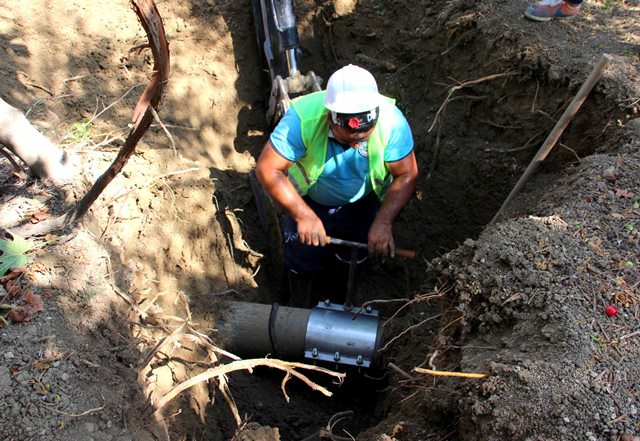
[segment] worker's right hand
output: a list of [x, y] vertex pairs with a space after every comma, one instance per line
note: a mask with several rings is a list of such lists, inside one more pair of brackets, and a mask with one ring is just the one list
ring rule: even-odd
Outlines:
[[322, 222], [315, 213], [311, 211], [310, 213], [297, 220], [297, 224], [299, 240], [305, 245], [322, 246], [326, 245], [326, 233]]
[[368, 246], [369, 256], [375, 260], [386, 256], [394, 257], [395, 247], [392, 229], [392, 224], [384, 221], [376, 217], [368, 232]]

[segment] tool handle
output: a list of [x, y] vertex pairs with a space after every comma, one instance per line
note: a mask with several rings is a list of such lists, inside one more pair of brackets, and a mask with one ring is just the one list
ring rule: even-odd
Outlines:
[[[368, 248], [367, 244], [363, 243], [344, 240], [330, 237], [331, 236], [326, 236], [326, 243], [329, 244], [350, 246], [352, 247], [364, 249]], [[396, 257], [414, 258], [417, 253], [413, 250], [398, 248], [396, 248], [394, 251]]]
[[409, 258], [411, 259], [415, 257], [416, 253], [416, 251], [408, 249], [397, 248], [394, 250], [395, 256]]

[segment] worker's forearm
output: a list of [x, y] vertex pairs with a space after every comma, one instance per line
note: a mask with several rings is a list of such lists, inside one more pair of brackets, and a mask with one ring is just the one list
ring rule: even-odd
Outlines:
[[274, 169], [266, 171], [258, 169], [257, 176], [262, 185], [273, 200], [277, 203], [297, 222], [306, 216], [309, 216], [312, 211], [297, 192], [289, 180], [282, 171]]
[[375, 219], [375, 222], [391, 226], [402, 209], [408, 202], [414, 193], [416, 186], [416, 178], [411, 176], [401, 176], [394, 179], [386, 194], [384, 201]]

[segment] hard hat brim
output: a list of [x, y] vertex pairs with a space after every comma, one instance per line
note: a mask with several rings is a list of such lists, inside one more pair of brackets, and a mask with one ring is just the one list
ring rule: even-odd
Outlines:
[[324, 98], [323, 103], [326, 108], [331, 111], [343, 114], [353, 114], [367, 112], [372, 110], [381, 105], [383, 101], [383, 97], [379, 94], [367, 93], [366, 94], [355, 92], [357, 93], [343, 93], [332, 102], [326, 97]]

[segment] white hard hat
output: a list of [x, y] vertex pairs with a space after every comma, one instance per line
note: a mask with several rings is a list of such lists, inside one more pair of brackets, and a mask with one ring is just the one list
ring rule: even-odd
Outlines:
[[376, 82], [372, 74], [363, 68], [349, 64], [333, 73], [330, 77], [327, 84], [326, 93], [323, 103], [328, 110], [339, 113], [352, 114], [365, 112], [373, 110], [381, 104], [383, 96], [379, 94]]

